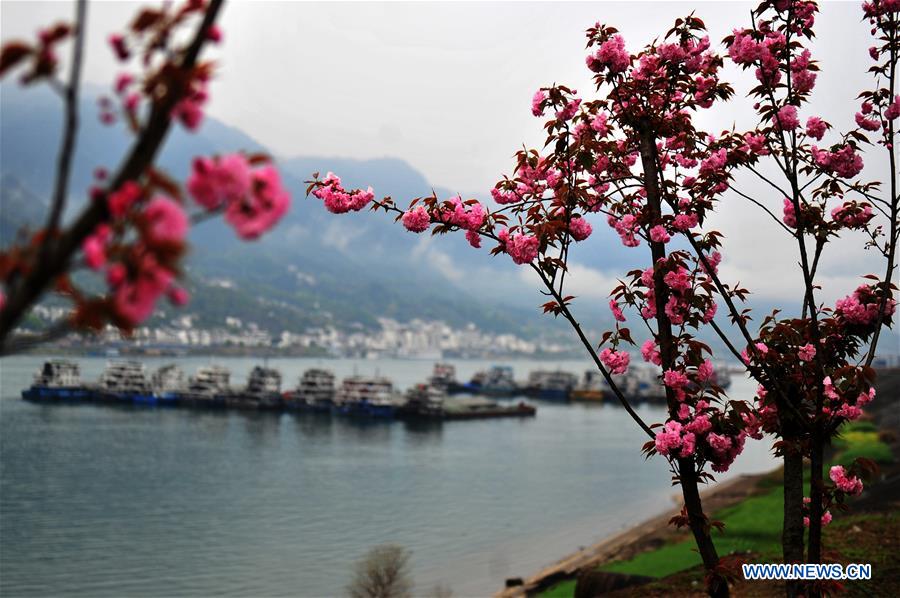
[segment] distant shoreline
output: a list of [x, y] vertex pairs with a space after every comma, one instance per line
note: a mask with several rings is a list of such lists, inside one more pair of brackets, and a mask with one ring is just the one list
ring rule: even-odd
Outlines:
[[[286, 349], [254, 346], [185, 347], [169, 348], [123, 346], [69, 347], [42, 345], [20, 353], [18, 355], [41, 356], [55, 356], [75, 358], [158, 357], [239, 357], [264, 359], [269, 358], [307, 358], [337, 360], [345, 359], [370, 360], [366, 355], [335, 355], [326, 351], [317, 349], [291, 348]], [[437, 359], [432, 356], [424, 357], [383, 355], [376, 358], [428, 362], [451, 360], [490, 360], [571, 361], [587, 361], [582, 352], [565, 353], [503, 354], [469, 355], [446, 354]]]

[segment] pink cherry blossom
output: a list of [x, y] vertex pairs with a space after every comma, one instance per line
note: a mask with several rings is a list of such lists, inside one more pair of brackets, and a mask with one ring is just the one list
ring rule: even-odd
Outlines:
[[836, 222], [848, 228], [860, 228], [866, 225], [874, 216], [871, 205], [866, 203], [858, 204], [855, 202], [845, 202], [840, 206], [834, 208], [831, 213], [832, 219]]
[[701, 414], [695, 417], [686, 427], [689, 431], [699, 435], [704, 435], [713, 427], [707, 415]]
[[678, 370], [666, 370], [663, 375], [664, 384], [668, 387], [674, 389], [681, 389], [688, 385], [690, 381], [684, 373]]
[[852, 178], [861, 172], [863, 168], [863, 161], [854, 148], [850, 145], [846, 145], [835, 151], [821, 150], [814, 145], [810, 150], [816, 163], [826, 171], [831, 172], [843, 178]]
[[200, 126], [204, 116], [203, 107], [208, 98], [205, 81], [197, 80], [193, 82], [183, 98], [173, 107], [171, 114], [172, 118], [179, 121], [184, 127], [190, 131], [196, 131]]
[[321, 185], [312, 192], [314, 196], [322, 200], [328, 212], [339, 214], [351, 211], [359, 211], [366, 207], [374, 198], [374, 192], [370, 186], [365, 192], [358, 189], [349, 191], [345, 190], [339, 177], [332, 172], [328, 172]]
[[682, 425], [676, 421], [668, 421], [661, 431], [657, 432], [655, 439], [655, 446], [658, 453], [665, 456], [680, 448], [682, 443]]
[[88, 267], [94, 270], [99, 270], [106, 262], [106, 258], [105, 247], [102, 241], [95, 235], [93, 235], [86, 238], [82, 245], [82, 250], [84, 254], [85, 262]]
[[656, 225], [650, 229], [650, 237], [653, 242], [660, 243], [668, 243], [671, 238], [664, 226], [660, 225]]
[[827, 123], [820, 118], [813, 116], [808, 119], [806, 125], [806, 134], [811, 138], [818, 140], [822, 139], [828, 127]]
[[249, 163], [243, 155], [237, 153], [215, 158], [197, 158], [193, 161], [192, 172], [187, 181], [188, 191], [197, 203], [208, 210], [216, 209], [234, 202], [242, 201], [250, 191], [252, 175]]
[[680, 231], [685, 232], [695, 227], [699, 224], [699, 220], [697, 214], [692, 213], [690, 214], [678, 214], [675, 218], [673, 224], [674, 228]]
[[876, 118], [868, 118], [861, 112], [857, 112], [855, 115], [855, 121], [859, 127], [865, 130], [870, 131], [876, 131], [880, 129], [881, 125], [880, 121]]
[[602, 43], [597, 51], [592, 55], [587, 58], [588, 67], [593, 71], [598, 73], [606, 69], [611, 73], [620, 73], [626, 70], [630, 64], [631, 60], [630, 56], [625, 47], [625, 42], [621, 35], [615, 35]]
[[859, 495], [863, 489], [862, 481], [857, 478], [852, 476], [848, 476], [844, 467], [839, 465], [831, 467], [829, 473], [829, 477], [839, 490], [852, 495]]
[[896, 95], [893, 100], [888, 106], [885, 110], [884, 114], [884, 118], [889, 121], [897, 119], [900, 115], [900, 95]]
[[569, 223], [569, 230], [572, 238], [578, 241], [582, 241], [588, 238], [592, 232], [592, 226], [585, 218], [581, 217], [571, 219]]
[[130, 52], [127, 46], [124, 36], [117, 34], [113, 34], [107, 39], [116, 56], [121, 61], [127, 60], [130, 56]]
[[616, 351], [609, 348], [605, 348], [600, 352], [599, 357], [602, 362], [609, 370], [611, 374], [618, 375], [625, 374], [628, 368], [630, 361], [630, 355], [624, 351]]
[[225, 213], [225, 220], [234, 227], [238, 235], [244, 239], [255, 239], [276, 225], [290, 206], [290, 195], [283, 187], [277, 171], [273, 166], [265, 166], [252, 172], [251, 193], [241, 201], [232, 202], [227, 207]]
[[168, 292], [168, 297], [172, 304], [178, 306], [186, 306], [190, 300], [190, 294], [183, 287], [171, 286]]
[[783, 221], [788, 227], [795, 228], [797, 227], [796, 211], [795, 210], [793, 201], [788, 198], [783, 198]]
[[119, 189], [109, 194], [107, 199], [107, 203], [110, 214], [113, 218], [121, 218], [128, 210], [140, 197], [142, 193], [141, 187], [133, 181], [126, 181]]
[[798, 352], [798, 356], [801, 361], [807, 362], [812, 361], [816, 354], [816, 348], [811, 344], [807, 343], [807, 344], [799, 348]]
[[645, 361], [652, 363], [658, 366], [661, 365], [660, 351], [656, 343], [653, 339], [648, 339], [641, 347], [641, 353]]
[[521, 265], [530, 263], [538, 256], [539, 241], [536, 236], [523, 234], [510, 234], [506, 243], [506, 251], [512, 258], [515, 263]]
[[181, 205], [169, 198], [162, 196], [158, 196], [150, 201], [143, 212], [143, 216], [146, 222], [146, 227], [145, 231], [148, 242], [157, 243], [180, 242], [184, 240], [189, 226], [188, 219]]
[[421, 233], [428, 229], [431, 223], [430, 216], [423, 206], [418, 206], [405, 212], [402, 216], [402, 223], [406, 229], [412, 232]]
[[536, 117], [543, 116], [543, 109], [541, 105], [547, 97], [547, 93], [543, 90], [537, 90], [532, 99], [532, 114]]
[[697, 374], [697, 380], [700, 382], [705, 382], [711, 379], [714, 373], [714, 369], [711, 361], [707, 359], [698, 367]]
[[124, 280], [116, 286], [113, 296], [113, 304], [116, 314], [129, 325], [134, 326], [144, 321], [152, 314], [157, 300], [169, 287], [173, 279], [173, 274], [168, 270], [160, 266], [151, 254], [146, 254], [138, 261], [138, 270], [134, 278]]
[[678, 292], [683, 292], [691, 287], [691, 281], [689, 273], [686, 268], [680, 267], [677, 270], [666, 273], [663, 278], [663, 282], [672, 290]]
[[778, 111], [776, 120], [781, 129], [786, 130], [795, 130], [800, 124], [797, 114], [797, 110], [796, 106], [790, 105], [785, 105]]
[[622, 310], [614, 299], [609, 300], [609, 306], [615, 320], [619, 322], [625, 322], [626, 319]]

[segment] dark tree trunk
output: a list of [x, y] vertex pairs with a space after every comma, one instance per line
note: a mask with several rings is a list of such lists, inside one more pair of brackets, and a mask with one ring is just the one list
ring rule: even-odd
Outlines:
[[[804, 559], [804, 529], [802, 508], [804, 491], [803, 478], [803, 454], [796, 445], [786, 438], [787, 447], [783, 456], [784, 468], [783, 476], [784, 480], [783, 491], [784, 501], [782, 542], [784, 563], [802, 563]], [[795, 581], [787, 581], [786, 586], [786, 593], [789, 598], [802, 594], [802, 583]]]
[[[690, 528], [693, 534], [707, 574], [707, 590], [711, 597], [725, 597], [729, 595], [728, 583], [718, 572], [719, 558], [710, 534], [709, 522], [703, 511], [699, 493], [697, 472], [693, 458], [678, 459], [679, 478]], [[648, 207], [651, 220], [655, 221], [660, 218], [662, 199], [659, 183], [659, 170], [657, 164], [657, 152], [655, 136], [651, 130], [641, 131], [641, 156]], [[654, 289], [658, 340], [662, 365], [664, 369], [674, 368], [676, 357], [676, 346], [670, 321], [665, 312], [665, 306], [668, 299], [668, 289], [664, 283], [661, 271], [654, 271]], [[666, 257], [665, 244], [651, 241], [650, 245], [654, 267], [662, 259]], [[666, 388], [667, 401], [670, 413], [675, 409], [677, 403], [670, 388]]]
[[[809, 533], [807, 559], [807, 563], [820, 563], [822, 556], [822, 516], [824, 512], [823, 506], [824, 444], [821, 431], [818, 427], [813, 434], [810, 450], [810, 498]], [[815, 587], [809, 586], [807, 596], [816, 597], [822, 595]]]

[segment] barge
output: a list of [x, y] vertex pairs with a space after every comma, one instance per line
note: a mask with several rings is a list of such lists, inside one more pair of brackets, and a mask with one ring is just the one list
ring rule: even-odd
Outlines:
[[570, 400], [581, 402], [602, 402], [608, 389], [606, 381], [597, 369], [585, 371], [581, 380], [570, 393]]
[[520, 389], [514, 378], [513, 369], [508, 366], [494, 366], [488, 370], [476, 373], [468, 384], [460, 385], [458, 389], [454, 389], [456, 393], [466, 393], [497, 397], [512, 397], [520, 394]]
[[335, 410], [338, 414], [353, 417], [384, 419], [390, 419], [394, 417], [399, 407], [403, 406], [402, 397], [393, 389], [393, 384], [389, 379], [382, 377], [368, 377], [355, 375], [344, 379], [336, 394], [335, 401]]
[[157, 398], [143, 363], [131, 360], [124, 361], [110, 361], [100, 377], [98, 386], [94, 393], [94, 399], [101, 402], [142, 405], [153, 405], [157, 404]]
[[302, 411], [325, 414], [330, 413], [334, 407], [336, 391], [335, 382], [335, 376], [331, 371], [318, 368], [313, 368], [305, 371], [299, 380], [296, 389], [284, 394], [284, 405], [287, 410]]
[[92, 395], [91, 390], [82, 384], [80, 376], [80, 367], [77, 363], [66, 360], [52, 360], [44, 363], [42, 368], [35, 373], [32, 386], [22, 391], [22, 398], [27, 400], [36, 401], [52, 400], [59, 401], [78, 401], [90, 399]]
[[397, 413], [397, 417], [409, 420], [426, 420], [437, 421], [519, 417], [533, 417], [536, 413], [536, 408], [521, 402], [514, 406], [502, 405], [494, 401], [480, 397], [451, 397], [442, 389], [425, 384], [420, 384], [408, 391], [405, 404]]
[[575, 375], [561, 370], [551, 371], [538, 370], [531, 373], [523, 393], [528, 396], [544, 400], [559, 401], [569, 401], [571, 392], [579, 381]]

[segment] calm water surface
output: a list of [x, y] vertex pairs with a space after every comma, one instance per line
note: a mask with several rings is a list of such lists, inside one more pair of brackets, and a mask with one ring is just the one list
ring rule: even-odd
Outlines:
[[[17, 398], [43, 358], [17, 357], [0, 359], [0, 593], [10, 596], [329, 596], [342, 594], [354, 561], [376, 544], [391, 542], [410, 548], [417, 593], [426, 593], [438, 583], [450, 586], [456, 596], [487, 596], [501, 587], [505, 577], [526, 575], [568, 553], [671, 507], [673, 492], [663, 459], [644, 461], [639, 450], [645, 439], [624, 411], [611, 405], [593, 406], [540, 403], [536, 419], [464, 421], [422, 427], [397, 422], [360, 424], [327, 417], [31, 404]], [[432, 363], [419, 361], [333, 361], [272, 359], [291, 387], [305, 368], [325, 365], [341, 376], [353, 373], [389, 375], [403, 389], [427, 377]], [[773, 468], [766, 442], [750, 442], [730, 475]], [[580, 362], [539, 363], [511, 362], [521, 379], [533, 368], [560, 366], [580, 373], [587, 365]], [[241, 383], [256, 361], [250, 359], [218, 358]], [[106, 363], [102, 358], [79, 359], [85, 380], [96, 379]], [[461, 380], [489, 364], [462, 360], [456, 363]], [[638, 412], [650, 423], [664, 420], [664, 410], [643, 406]], [[178, 358], [188, 373], [211, 361], [205, 358]], [[733, 396], [750, 395], [750, 383], [735, 379]], [[148, 368], [171, 361], [147, 359]]]

